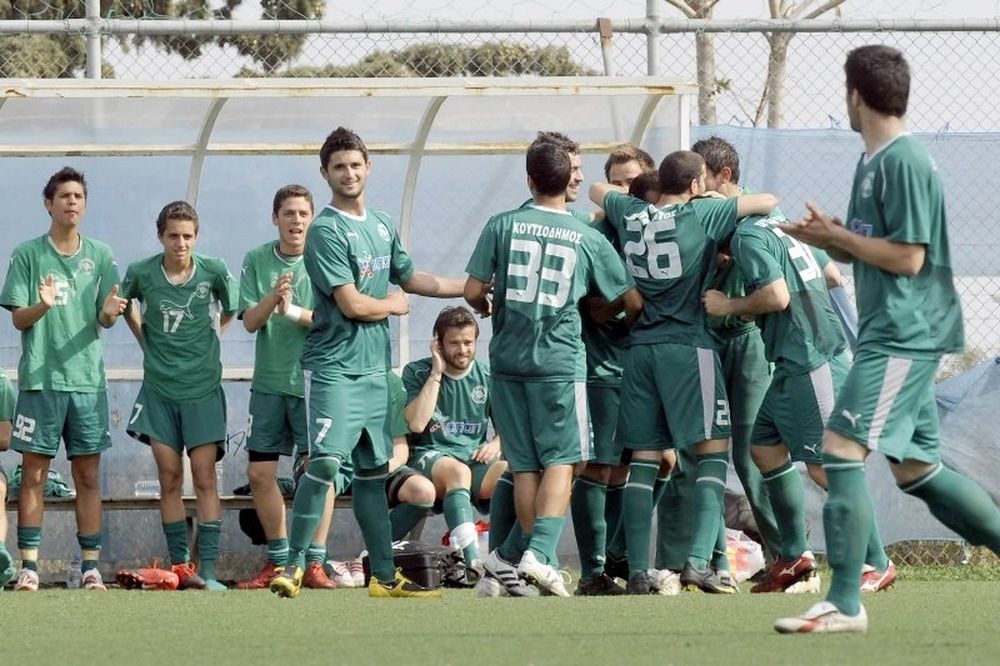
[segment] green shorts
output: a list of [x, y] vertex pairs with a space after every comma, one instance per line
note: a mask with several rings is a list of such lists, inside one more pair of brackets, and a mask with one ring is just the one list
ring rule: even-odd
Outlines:
[[587, 384], [588, 408], [592, 424], [594, 455], [591, 462], [607, 465], [619, 465], [622, 461], [622, 448], [616, 440], [620, 407], [620, 386], [595, 385]]
[[850, 364], [846, 353], [842, 353], [809, 373], [790, 376], [783, 375], [779, 369], [775, 374], [772, 384], [766, 394], [752, 432], [751, 441], [753, 445], [771, 445], [784, 444], [788, 449], [793, 462], [822, 463], [822, 434], [826, 423], [832, 413], [836, 398], [849, 372]]
[[16, 396], [11, 381], [1, 369], [0, 372], [0, 421], [13, 421], [16, 403]]
[[473, 501], [479, 498], [483, 481], [493, 463], [483, 463], [457, 457], [445, 452], [426, 449], [422, 449], [413, 452], [407, 465], [425, 477], [433, 482], [432, 471], [435, 464], [443, 458], [447, 457], [458, 461], [470, 468], [471, 476], [470, 495]]
[[721, 366], [725, 381], [725, 388], [731, 411], [731, 424], [736, 425], [752, 425], [771, 382], [771, 365], [765, 357], [764, 346], [759, 329], [754, 327], [730, 337], [722, 336], [718, 352]]
[[248, 411], [250, 423], [247, 447], [247, 451], [285, 455], [290, 455], [294, 452], [305, 453], [308, 447], [306, 406], [304, 398], [294, 396], [263, 393], [251, 391]]
[[619, 421], [619, 442], [626, 448], [640, 450], [655, 450], [690, 446], [711, 439], [724, 439], [730, 436], [729, 408], [718, 356], [714, 350], [670, 343], [631, 346], [626, 354]]
[[497, 432], [501, 434], [502, 450], [512, 472], [531, 472], [562, 464], [573, 464], [591, 459], [592, 449], [585, 383], [569, 381], [533, 382], [510, 381], [493, 377], [491, 401], [492, 414]]
[[939, 423], [934, 391], [934, 380], [938, 367], [938, 360], [919, 360], [890, 356], [880, 353], [861, 350], [858, 354], [841, 390], [826, 428], [853, 440], [873, 451], [879, 451], [893, 461], [912, 460], [932, 464], [940, 461], [939, 438]]
[[392, 458], [392, 439], [390, 419], [390, 395], [386, 375], [380, 374], [349, 377], [338, 376], [332, 377], [306, 370], [305, 377], [309, 455], [311, 459], [322, 457], [335, 457], [341, 461], [352, 460], [356, 470], [373, 470], [387, 463]]
[[181, 454], [185, 449], [189, 451], [203, 445], [212, 444], [219, 445], [216, 460], [222, 459], [223, 449], [221, 445], [226, 436], [226, 400], [221, 386], [195, 403], [177, 403], [166, 399], [143, 385], [138, 393], [126, 431], [132, 437], [148, 445], [154, 440], [164, 444]]
[[12, 448], [16, 451], [54, 457], [58, 450], [60, 439], [65, 442], [67, 457], [98, 454], [112, 446], [108, 423], [108, 405], [106, 391], [90, 393], [36, 390], [19, 392], [12, 425]]

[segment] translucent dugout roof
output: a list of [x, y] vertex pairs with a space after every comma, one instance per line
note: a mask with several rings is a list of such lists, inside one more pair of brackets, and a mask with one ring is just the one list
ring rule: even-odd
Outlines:
[[[0, 175], [9, 185], [6, 220], [24, 220], [24, 237], [0, 239], [0, 254], [47, 226], [37, 193], [48, 176], [65, 163], [85, 170], [91, 183], [86, 231], [112, 244], [121, 265], [159, 250], [155, 237], [147, 228], [164, 202], [182, 197], [196, 205], [204, 220], [198, 251], [221, 256], [236, 270], [245, 251], [271, 237], [270, 200], [277, 185], [296, 181], [312, 188], [318, 204], [326, 198], [325, 183], [318, 179], [318, 150], [326, 134], [339, 125], [353, 129], [365, 140], [375, 164], [368, 197], [393, 216], [419, 268], [462, 275], [469, 248], [489, 214], [515, 206], [529, 196], [524, 185], [523, 152], [539, 130], [563, 131], [580, 143], [588, 182], [602, 177], [603, 158], [615, 145], [627, 141], [644, 147], [656, 157], [689, 144], [689, 97], [697, 93], [696, 83], [657, 78], [571, 77], [498, 79], [473, 77], [456, 79], [243, 79], [148, 82], [105, 80], [0, 80], [0, 158]], [[400, 322], [396, 339], [398, 363], [426, 353], [424, 314], [414, 313]], [[222, 343], [227, 372], [252, 366], [252, 338], [232, 329]], [[123, 353], [109, 358], [109, 366], [135, 368], [142, 363], [120, 331], [111, 331], [105, 348], [121, 344]], [[16, 336], [5, 326], [0, 329], [0, 366], [13, 367], [17, 352]], [[440, 238], [449, 236], [450, 249], [441, 249]], [[420, 335], [410, 339], [410, 320]]]

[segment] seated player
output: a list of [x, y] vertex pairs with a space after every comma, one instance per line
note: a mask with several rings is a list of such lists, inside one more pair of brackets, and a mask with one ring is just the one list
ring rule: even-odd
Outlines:
[[[221, 444], [226, 434], [226, 402], [221, 384], [220, 335], [238, 308], [238, 286], [223, 260], [194, 253], [200, 227], [197, 213], [189, 203], [178, 201], [165, 205], [156, 219], [157, 235], [165, 251], [129, 265], [122, 287], [122, 297], [142, 303], [142, 315], [132, 306], [127, 322], [144, 352], [144, 378], [127, 427], [128, 435], [150, 446], [156, 462], [161, 490], [160, 509], [173, 572], [179, 576], [179, 589], [226, 589], [216, 578], [215, 570], [221, 526], [221, 508], [217, 491], [215, 464], [223, 455]], [[199, 568], [190, 563], [186, 516], [181, 494], [183, 475], [182, 457], [187, 450], [197, 501]]]
[[435, 322], [429, 357], [409, 363], [403, 370], [403, 382], [407, 392], [406, 419], [412, 434], [411, 466], [433, 482], [437, 500], [441, 501], [446, 523], [451, 533], [451, 546], [462, 550], [467, 567], [473, 567], [479, 562], [478, 537], [474, 521], [473, 505], [477, 506], [481, 513], [488, 514], [490, 497], [499, 477], [508, 467], [500, 458], [500, 440], [498, 436], [488, 437], [490, 410], [489, 395], [490, 373], [488, 364], [476, 359], [476, 346], [479, 330], [475, 316], [463, 306], [444, 308]]

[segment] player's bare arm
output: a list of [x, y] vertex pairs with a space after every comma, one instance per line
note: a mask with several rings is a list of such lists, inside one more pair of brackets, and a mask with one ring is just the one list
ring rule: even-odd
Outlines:
[[234, 317], [235, 312], [231, 312], [229, 313], [222, 313], [220, 317], [220, 333], [225, 332]]
[[392, 315], [402, 315], [409, 312], [408, 298], [405, 292], [395, 291], [388, 293], [385, 298], [379, 299], [360, 293], [354, 284], [346, 284], [336, 287], [333, 291], [333, 297], [339, 309], [349, 318], [364, 321], [380, 321]]
[[741, 218], [751, 215], [769, 215], [779, 203], [778, 198], [772, 194], [767, 193], [741, 194], [737, 199], [737, 217]]
[[126, 308], [125, 317], [126, 323], [141, 349], [145, 350], [144, 337], [142, 330], [142, 323], [139, 308], [134, 306]]
[[38, 290], [39, 302], [29, 306], [15, 308], [12, 312], [12, 324], [18, 331], [25, 331], [44, 316], [46, 312], [53, 307], [56, 297], [56, 287], [54, 277], [50, 275], [46, 279], [39, 282]]
[[272, 314], [278, 311], [284, 300], [290, 299], [292, 273], [285, 273], [278, 277], [272, 289], [256, 304], [243, 312], [243, 321], [245, 329], [250, 333], [255, 333], [266, 324]]
[[595, 295], [586, 297], [580, 301], [583, 310], [594, 323], [601, 325], [609, 321], [624, 310], [624, 305], [622, 299], [620, 298], [610, 302], [600, 296]]
[[101, 326], [105, 328], [110, 328], [124, 312], [129, 301], [119, 296], [120, 290], [119, 285], [115, 284], [105, 299], [101, 311], [98, 316], [98, 320]]
[[611, 191], [619, 192], [625, 194], [629, 193], [626, 188], [608, 183], [594, 182], [590, 187], [589, 192], [589, 196], [592, 202], [603, 210], [604, 199], [607, 193]]
[[790, 297], [786, 281], [780, 278], [757, 289], [747, 296], [739, 298], [730, 298], [720, 291], [716, 290], [708, 290], [703, 294], [702, 301], [707, 314], [715, 316], [730, 316], [751, 317], [768, 313], [781, 311], [787, 308], [790, 301]]
[[430, 344], [431, 369], [419, 394], [405, 406], [405, 416], [407, 424], [411, 432], [420, 433], [424, 431], [433, 416], [440, 392], [441, 384], [445, 367], [445, 363], [441, 348], [440, 339], [435, 335]]
[[637, 288], [633, 287], [624, 293], [621, 298], [625, 315], [625, 322], [627, 326], [631, 327], [634, 323], [643, 309], [644, 303], [643, 299]]
[[409, 293], [431, 297], [448, 298], [462, 297], [465, 283], [462, 278], [456, 278], [444, 277], [422, 271], [415, 271], [410, 279], [400, 284], [403, 290]]
[[466, 281], [464, 288], [463, 295], [467, 303], [478, 313], [483, 317], [487, 317], [491, 315], [493, 310], [493, 305], [490, 297], [490, 293], [493, 287], [492, 283], [486, 283], [474, 277], [469, 276]]

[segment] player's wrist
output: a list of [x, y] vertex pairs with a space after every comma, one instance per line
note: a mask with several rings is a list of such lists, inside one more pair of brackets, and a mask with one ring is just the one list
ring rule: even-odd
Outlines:
[[303, 313], [303, 309], [299, 306], [290, 303], [283, 314], [284, 317], [292, 321], [297, 322], [299, 321]]

